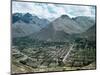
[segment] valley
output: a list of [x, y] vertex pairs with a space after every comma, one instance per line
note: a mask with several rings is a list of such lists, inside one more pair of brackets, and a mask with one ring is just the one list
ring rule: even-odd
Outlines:
[[[20, 41], [18, 41], [13, 45], [16, 45], [11, 47], [13, 47], [12, 50], [12, 66], [14, 67], [13, 69], [13, 73], [19, 73], [36, 72], [42, 72], [55, 71], [59, 71], [74, 70], [91, 69], [95, 69], [96, 57], [96, 51], [95, 42], [86, 40], [87, 39], [77, 39], [72, 42], [50, 42], [46, 41], [32, 40], [28, 38], [27, 39], [25, 42], [25, 39], [27, 38], [19, 38], [21, 39], [15, 39]], [[84, 67], [88, 66], [91, 65], [91, 64], [93, 65], [87, 68]], [[18, 69], [17, 71], [15, 70]], [[29, 41], [30, 40], [32, 41]]]

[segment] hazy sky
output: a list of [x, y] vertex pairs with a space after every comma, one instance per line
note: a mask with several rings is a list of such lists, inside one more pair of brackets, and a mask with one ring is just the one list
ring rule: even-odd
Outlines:
[[30, 12], [28, 13], [34, 14], [40, 17], [41, 18], [45, 18], [49, 19], [52, 18], [56, 18], [62, 15], [63, 14], [65, 14], [71, 17], [82, 16], [86, 16], [95, 17], [95, 7], [93, 6], [84, 6], [72, 5], [68, 5], [54, 4], [40, 3], [25, 2], [17, 2], [13, 1], [12, 4], [12, 12], [15, 13], [16, 12], [25, 13]]

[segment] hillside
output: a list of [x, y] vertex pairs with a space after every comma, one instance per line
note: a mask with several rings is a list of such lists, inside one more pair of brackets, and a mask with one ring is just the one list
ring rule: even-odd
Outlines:
[[13, 34], [12, 32], [12, 37], [16, 38], [17, 37], [24, 37], [36, 32], [40, 31], [40, 30], [49, 24], [49, 21], [45, 19], [41, 19], [36, 16], [31, 15], [33, 14], [27, 13], [22, 14], [24, 13], [14, 13], [12, 16], [12, 28]]

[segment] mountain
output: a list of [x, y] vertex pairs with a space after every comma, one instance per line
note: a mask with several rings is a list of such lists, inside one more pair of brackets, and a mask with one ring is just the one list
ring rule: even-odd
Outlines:
[[71, 41], [71, 38], [75, 37], [71, 35], [73, 34], [77, 34], [82, 32], [81, 29], [82, 29], [78, 23], [73, 20], [68, 16], [66, 15], [62, 15], [62, 16], [58, 18], [52, 22], [46, 27], [40, 30], [41, 31], [32, 35], [31, 34], [31, 38], [39, 39], [40, 40], [55, 41], [68, 41], [70, 39]]
[[52, 24], [49, 29], [49, 27], [45, 29], [43, 29], [39, 32], [32, 35], [31, 34], [31, 38], [42, 40], [51, 41], [69, 41], [67, 40], [66, 39], [66, 38], [70, 38], [70, 35], [69, 34], [64, 32], [65, 31], [56, 31], [52, 26]]
[[72, 19], [77, 22], [81, 27], [83, 31], [83, 32], [87, 30], [88, 28], [92, 27], [95, 23], [95, 19], [91, 17], [81, 16], [79, 16]]
[[12, 15], [12, 23], [14, 23], [20, 20], [23, 14], [21, 13], [15, 13], [13, 14]]
[[96, 25], [94, 25], [91, 27], [83, 33], [81, 35], [91, 41], [96, 41]]
[[92, 27], [94, 24], [95, 26], [95, 20], [92, 19], [92, 18], [84, 16], [79, 16], [75, 18], [70, 18], [70, 17], [66, 15], [62, 15], [56, 19], [51, 22], [50, 22], [46, 19], [40, 18], [35, 15], [33, 16], [32, 14], [28, 13], [17, 13], [13, 14], [13, 22], [12, 29], [13, 31], [12, 36], [15, 37], [23, 37], [28, 36], [33, 39], [43, 40], [50, 41], [68, 41], [73, 39], [78, 35], [76, 34], [80, 34], [83, 38], [83, 34], [84, 36], [88, 36], [86, 35], [93, 32], [89, 32], [88, 29]]
[[26, 24], [26, 23], [22, 21], [19, 21], [13, 24], [12, 25], [12, 30], [13, 34], [12, 32], [12, 37], [22, 37], [27, 36], [35, 32], [37, 32], [41, 29], [38, 25], [34, 24]]
[[56, 31], [64, 31], [66, 33], [71, 34], [76, 33], [80, 33], [81, 31], [80, 25], [69, 17], [70, 16], [65, 15], [61, 15], [63, 16], [59, 17], [50, 24], [53, 26]]
[[25, 14], [21, 13], [14, 13], [12, 16], [12, 28], [13, 34], [12, 32], [12, 37], [24, 37], [36, 32], [40, 31], [40, 30], [49, 24], [49, 21], [45, 19], [41, 19], [36, 16], [32, 16], [32, 14], [28, 13], [23, 13]]
[[13, 24], [20, 20], [26, 23], [33, 23], [38, 25], [42, 27], [42, 28], [49, 24], [49, 21], [46, 19], [41, 18], [41, 20], [38, 16], [34, 15], [33, 15], [29, 13], [14, 13], [12, 16], [13, 23], [12, 21]]
[[[21, 19], [23, 22], [28, 23], [35, 23], [32, 21], [33, 17], [32, 14], [28, 13], [27, 13], [23, 15]], [[36, 18], [39, 18], [37, 17], [33, 16]]]

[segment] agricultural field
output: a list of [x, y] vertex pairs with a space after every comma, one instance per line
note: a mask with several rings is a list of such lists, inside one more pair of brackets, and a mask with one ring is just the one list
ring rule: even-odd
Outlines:
[[[24, 40], [24, 41], [21, 41], [21, 39], [20, 40], [18, 39], [19, 41], [18, 41], [17, 40], [16, 45], [17, 43], [18, 42], [19, 45], [17, 46], [11, 46], [13, 47], [12, 50], [12, 63], [13, 73], [18, 73], [35, 72], [42, 72], [55, 71], [59, 71], [76, 70], [93, 69], [97, 68], [96, 67], [96, 55], [95, 55], [96, 53], [95, 42], [91, 42], [84, 39], [76, 40], [75, 41], [71, 43], [65, 42], [54, 42], [40, 41], [36, 42], [36, 40], [33, 40], [35, 42], [30, 41], [33, 42], [31, 43], [28, 42], [31, 42], [29, 41], [25, 41], [23, 38], [22, 40]], [[29, 43], [29, 47], [25, 45], [27, 44]], [[21, 44], [23, 44], [24, 43], [23, 47]], [[33, 45], [34, 43], [34, 46], [31, 45]]]

